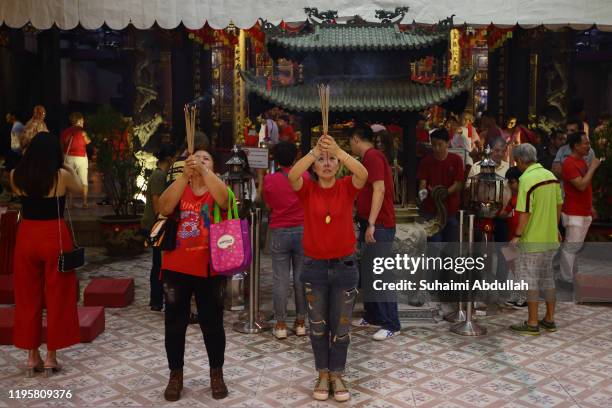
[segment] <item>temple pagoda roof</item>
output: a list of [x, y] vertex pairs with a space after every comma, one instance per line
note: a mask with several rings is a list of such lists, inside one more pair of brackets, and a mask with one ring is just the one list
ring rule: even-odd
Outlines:
[[282, 48], [292, 52], [351, 51], [408, 51], [426, 49], [448, 41], [448, 32], [446, 31], [428, 33], [412, 31], [401, 31], [398, 24], [375, 24], [361, 25], [339, 24], [314, 25], [314, 31], [309, 33], [293, 35], [269, 33], [266, 37], [267, 45]]
[[[405, 79], [341, 79], [331, 82], [330, 107], [330, 112], [416, 112], [433, 105], [440, 105], [458, 96], [472, 87], [474, 71], [466, 71], [460, 76], [455, 78], [448, 88], [442, 85], [434, 84], [424, 84]], [[241, 73], [245, 81], [247, 92], [252, 93], [272, 105], [278, 106], [293, 112], [320, 112], [320, 104], [318, 91], [316, 83], [307, 83], [288, 86], [272, 85], [269, 89], [266, 78], [256, 76], [251, 73], [243, 71]]]

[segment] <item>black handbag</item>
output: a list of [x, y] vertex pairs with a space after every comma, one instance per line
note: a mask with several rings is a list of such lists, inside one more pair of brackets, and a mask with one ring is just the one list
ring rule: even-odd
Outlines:
[[178, 210], [166, 218], [158, 219], [152, 228], [149, 239], [151, 243], [152, 247], [158, 248], [164, 251], [171, 251], [176, 249], [176, 238], [178, 230], [179, 212]]
[[63, 251], [60, 211], [59, 204], [59, 198], [56, 196], [58, 215], [58, 224], [59, 236], [60, 252], [58, 262], [58, 272], [71, 272], [78, 268], [83, 266], [85, 262], [85, 252], [84, 248], [78, 246], [75, 236], [71, 218], [69, 208], [66, 208], [73, 242], [73, 250], [67, 252]]

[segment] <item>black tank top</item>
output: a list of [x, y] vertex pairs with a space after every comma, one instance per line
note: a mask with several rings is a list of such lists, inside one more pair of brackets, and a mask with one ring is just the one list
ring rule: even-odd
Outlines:
[[21, 214], [24, 219], [33, 220], [52, 220], [58, 218], [58, 208], [57, 199], [59, 199], [59, 212], [60, 218], [64, 218], [65, 202], [65, 196], [55, 197], [34, 198], [26, 196], [20, 196], [20, 199], [22, 207]]

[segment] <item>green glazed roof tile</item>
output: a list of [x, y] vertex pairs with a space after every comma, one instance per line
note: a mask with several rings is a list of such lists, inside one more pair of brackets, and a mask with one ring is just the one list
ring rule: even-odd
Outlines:
[[266, 43], [297, 51], [345, 51], [368, 50], [405, 50], [426, 48], [443, 41], [448, 41], [448, 32], [426, 33], [417, 33], [410, 31], [401, 32], [396, 25], [364, 26], [354, 26], [337, 24], [335, 25], [316, 25], [313, 33], [299, 34], [295, 35], [287, 34], [268, 33], [266, 37]]
[[[474, 72], [469, 71], [456, 78], [449, 89], [441, 85], [416, 83], [408, 79], [402, 80], [356, 80], [346, 79], [330, 82], [330, 111], [334, 112], [385, 111], [389, 112], [408, 111], [418, 111], [430, 106], [446, 102], [470, 88], [472, 84]], [[253, 93], [272, 104], [297, 112], [320, 112], [319, 96], [315, 84], [302, 84], [287, 86], [274, 86], [268, 91], [266, 79], [244, 71], [240, 73], [245, 81], [247, 92]]]

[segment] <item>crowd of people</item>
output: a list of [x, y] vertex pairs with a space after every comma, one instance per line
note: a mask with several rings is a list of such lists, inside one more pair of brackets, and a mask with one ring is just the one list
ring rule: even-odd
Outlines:
[[[372, 338], [380, 342], [401, 334], [396, 300], [364, 301], [364, 316], [353, 320], [354, 303], [372, 274], [367, 259], [392, 256], [396, 228], [392, 166], [383, 144], [377, 143], [375, 126], [358, 124], [346, 131], [351, 153], [342, 150], [332, 136], [323, 134], [308, 153], [299, 157], [287, 120], [266, 121], [266, 137], [275, 139], [274, 156], [278, 169], [262, 178], [262, 200], [269, 209], [270, 250], [273, 270], [273, 305], [276, 322], [272, 334], [281, 341], [293, 332], [299, 337], [309, 335], [318, 374], [312, 394], [316, 400], [347, 401], [351, 396], [343, 378], [352, 327], [378, 327]], [[495, 218], [495, 240], [521, 246], [520, 256], [508, 266], [516, 279], [529, 283], [530, 291], [513, 294], [507, 305], [528, 311], [527, 321], [509, 327], [515, 332], [536, 335], [542, 330], [555, 331], [555, 284], [553, 261], [561, 240], [566, 241], [560, 252], [560, 280], [570, 285], [575, 275], [576, 257], [592, 220], [592, 179], [603, 158], [595, 158], [582, 119], [569, 118], [565, 131], [556, 129], [548, 143], [542, 143], [512, 117], [505, 129], [500, 129], [490, 115], [484, 115], [477, 130], [472, 115], [464, 114], [460, 120], [449, 120], [445, 126], [428, 131], [424, 122], [416, 125], [419, 144], [430, 145], [418, 164], [418, 196], [423, 218], [434, 218], [438, 210], [432, 198], [433, 188], [445, 187], [446, 224], [429, 241], [454, 242], [459, 240], [458, 212], [471, 177], [480, 172], [479, 152], [488, 147], [498, 175], [505, 179], [502, 208]], [[76, 277], [74, 272], [58, 272], [58, 251], [72, 249], [72, 240], [62, 220], [67, 194], [81, 194], [87, 207], [87, 135], [82, 114], [70, 114], [71, 126], [58, 137], [46, 132], [43, 107], [35, 107], [33, 118], [23, 127], [15, 114], [6, 115], [11, 127], [11, 187], [23, 206], [15, 253], [15, 346], [28, 350], [28, 375], [43, 370], [48, 376], [61, 368], [55, 352], [78, 342], [78, 321], [76, 313]], [[157, 166], [149, 178], [142, 227], [147, 233], [161, 216], [177, 220], [176, 244], [171, 248], [152, 248], [150, 310], [165, 312], [165, 346], [170, 374], [164, 396], [169, 402], [180, 399], [183, 383], [186, 328], [193, 321], [200, 325], [209, 360], [212, 398], [223, 399], [229, 394], [223, 377], [225, 330], [223, 325], [224, 281], [210, 266], [209, 229], [215, 207], [228, 208], [228, 188], [215, 171], [215, 161], [204, 136], [196, 139], [193, 153], [165, 145], [157, 154]], [[44, 361], [40, 354], [43, 291], [48, 315], [48, 353]], [[296, 316], [292, 330], [287, 327], [290, 286], [294, 291]], [[539, 290], [545, 293], [546, 315], [538, 319]], [[448, 150], [453, 147], [466, 150], [472, 162]], [[350, 175], [337, 177], [342, 166]], [[359, 228], [356, 235], [353, 207]], [[356, 247], [361, 249], [361, 261], [356, 256]], [[192, 312], [192, 298], [197, 312]]]
[[[89, 159], [92, 154], [92, 148], [91, 141], [84, 129], [85, 123], [84, 116], [79, 112], [73, 112], [68, 116], [70, 126], [62, 131], [59, 137], [64, 156], [64, 164], [74, 170], [81, 182], [82, 187], [78, 194], [82, 196], [82, 208], [88, 208], [88, 177]], [[21, 114], [15, 111], [8, 112], [5, 116], [6, 121], [10, 128], [10, 147], [6, 149], [0, 149], [0, 155], [4, 160], [4, 168], [7, 173], [16, 168], [35, 135], [44, 132], [49, 133], [45, 120], [46, 116], [46, 109], [41, 105], [36, 105], [33, 109], [32, 117], [24, 125], [21, 120]], [[68, 205], [72, 206], [72, 196], [78, 193], [70, 193], [68, 197]], [[8, 192], [16, 198], [19, 194], [15, 191]]]

